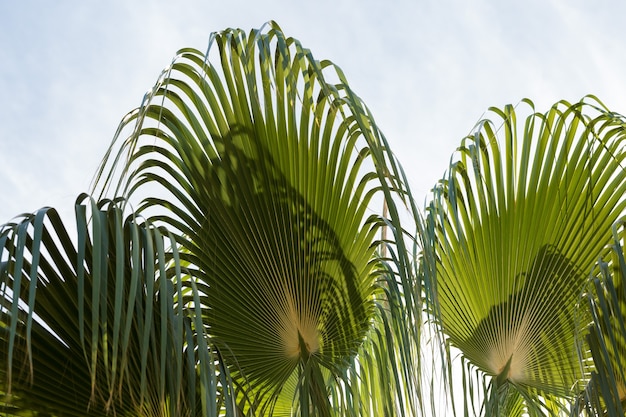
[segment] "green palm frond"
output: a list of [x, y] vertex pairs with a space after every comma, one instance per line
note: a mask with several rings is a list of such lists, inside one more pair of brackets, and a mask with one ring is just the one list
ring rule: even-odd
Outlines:
[[515, 108], [491, 109], [494, 119], [481, 122], [475, 132], [463, 141], [445, 179], [434, 190], [433, 200], [428, 209], [431, 257], [436, 263], [429, 270], [435, 315], [447, 338], [474, 366], [493, 378], [482, 397], [486, 400], [510, 384], [524, 398], [527, 406], [532, 403], [540, 404], [537, 413], [549, 411], [575, 392], [576, 383], [583, 377], [575, 347], [576, 331], [586, 319], [573, 313], [586, 281], [588, 272], [602, 249], [611, 239], [611, 225], [625, 211], [626, 173], [623, 166], [626, 125], [622, 117], [606, 110], [594, 98], [572, 105], [561, 101], [544, 114], [534, 113], [533, 104], [526, 100], [531, 112], [520, 124]]
[[583, 359], [590, 350], [594, 366], [590, 382], [584, 391], [583, 400], [590, 415], [623, 416], [626, 409], [626, 264], [624, 248], [626, 221], [622, 219], [614, 226], [613, 240], [602, 254], [592, 273], [590, 283], [583, 302], [583, 307], [590, 306], [593, 321], [585, 335], [586, 344], [581, 347]]
[[[417, 383], [412, 367], [419, 331], [419, 297], [414, 297], [415, 283], [399, 213], [403, 204], [416, 213], [401, 171], [366, 107], [348, 86], [341, 71], [328, 61], [318, 61], [293, 38], [286, 38], [276, 24], [270, 23], [266, 31], [227, 30], [213, 35], [206, 55], [191, 49], [182, 50], [141, 105], [124, 120], [97, 178], [97, 189], [115, 196], [121, 194], [137, 205], [137, 213], [177, 234], [181, 256], [192, 276], [183, 280], [183, 286], [196, 285], [207, 332], [227, 363], [237, 389], [239, 408], [256, 415], [329, 415], [330, 411], [352, 416], [372, 407], [391, 414], [414, 412]], [[368, 367], [387, 368], [383, 379], [370, 378]], [[381, 239], [382, 229], [390, 231], [388, 239]], [[390, 214], [383, 217], [383, 200]]]
[[171, 261], [166, 251], [167, 246], [175, 247], [172, 236], [133, 216], [123, 217], [122, 201], [103, 201], [99, 203], [82, 195], [76, 203], [77, 239], [71, 239], [54, 209], [45, 208], [0, 227], [1, 332], [0, 351], [3, 361], [0, 371], [0, 405], [4, 415], [65, 415], [69, 416], [140, 415], [215, 415], [207, 405], [213, 397], [212, 407], [224, 402], [226, 390], [218, 389], [218, 381], [213, 381], [213, 389], [200, 385], [195, 370], [216, 367], [216, 356], [195, 351], [194, 347], [207, 342], [200, 318], [183, 309], [183, 297], [187, 296], [181, 285], [175, 287], [172, 282], [182, 282], [180, 267], [177, 280], [171, 281], [167, 269]]

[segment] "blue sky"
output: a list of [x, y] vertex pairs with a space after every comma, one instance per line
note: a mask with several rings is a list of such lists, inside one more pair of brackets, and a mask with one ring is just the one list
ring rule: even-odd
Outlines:
[[109, 1], [105, 2], [36, 1], [0, 2], [0, 224], [20, 213], [48, 205], [56, 207], [71, 224], [74, 198], [87, 187], [123, 115], [136, 106], [178, 49], [186, 46], [205, 50], [210, 33], [228, 27], [257, 28], [270, 19], [276, 20], [287, 34], [300, 40], [319, 59], [330, 59], [342, 68], [353, 88], [369, 106], [408, 175], [412, 188], [422, 201], [436, 180], [442, 176], [458, 143], [470, 131], [488, 107], [515, 104], [527, 96], [543, 111], [558, 100], [578, 101], [584, 94], [595, 94], [613, 110], [626, 114], [626, 29], [623, 24], [626, 1], [473, 1], [421, 0], [387, 2], [367, 0], [301, 2], [283, 1], [216, 2], [192, 0], [177, 3], [163, 0], [148, 2]]

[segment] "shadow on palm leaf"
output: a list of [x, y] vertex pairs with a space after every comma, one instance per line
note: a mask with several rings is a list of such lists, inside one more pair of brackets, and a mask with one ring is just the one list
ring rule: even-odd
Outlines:
[[521, 287], [508, 297], [506, 301], [491, 308], [487, 316], [478, 325], [471, 338], [462, 343], [472, 348], [465, 355], [494, 377], [495, 388], [498, 389], [508, 382], [520, 388], [524, 387], [544, 392], [548, 394], [569, 395], [571, 385], [577, 378], [577, 370], [565, 365], [571, 362], [563, 358], [575, 354], [575, 346], [563, 346], [561, 340], [568, 340], [564, 336], [572, 334], [575, 328], [575, 320], [569, 307], [562, 305], [561, 301], [564, 297], [563, 293], [580, 291], [575, 284], [580, 283], [583, 275], [576, 266], [553, 245], [544, 245], [540, 249], [530, 265], [530, 269], [516, 277], [515, 282], [519, 282]]
[[[196, 219], [198, 226], [185, 244], [188, 260], [197, 266], [208, 331], [231, 367], [251, 407], [262, 411], [277, 406], [277, 400], [288, 408], [297, 394], [301, 408], [308, 403], [328, 406], [328, 394], [323, 383], [329, 372], [337, 374], [357, 350], [364, 336], [373, 307], [369, 295], [373, 283], [367, 280], [370, 259], [359, 252], [365, 235], [372, 236], [361, 223], [356, 235], [341, 238], [310, 202], [325, 205], [338, 203], [342, 189], [335, 184], [332, 190], [310, 190], [300, 184], [306, 183], [306, 169], [295, 164], [296, 173], [289, 180], [252, 133], [232, 132], [233, 136], [244, 139], [243, 143], [230, 140], [219, 141], [220, 157], [211, 161], [203, 176], [192, 178], [192, 198], [203, 213], [204, 219]], [[371, 240], [364, 248], [371, 254]], [[352, 259], [357, 259], [364, 263], [356, 266]], [[314, 200], [328, 197], [329, 201]]]

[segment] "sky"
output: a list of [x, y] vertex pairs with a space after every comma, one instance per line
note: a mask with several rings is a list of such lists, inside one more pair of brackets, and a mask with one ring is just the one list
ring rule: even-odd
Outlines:
[[626, 25], [626, 2], [574, 0], [484, 1], [447, 0], [375, 1], [371, 0], [265, 1], [139, 1], [113, 0], [105, 2], [0, 1], [0, 225], [21, 213], [47, 206], [58, 208], [66, 222], [73, 222], [73, 203], [78, 194], [89, 190], [90, 182], [123, 116], [141, 103], [143, 96], [180, 48], [189, 47], [206, 50], [210, 33], [230, 27], [249, 29], [260, 27], [269, 20], [275, 20], [287, 35], [299, 39], [318, 60], [329, 59], [342, 68], [353, 90], [365, 101], [406, 172], [411, 187], [419, 201], [425, 201], [432, 186], [443, 175], [458, 144], [470, 132], [489, 107], [520, 103], [521, 98], [531, 98], [542, 113], [558, 100], [577, 101], [587, 94], [595, 94], [612, 110], [626, 115]]

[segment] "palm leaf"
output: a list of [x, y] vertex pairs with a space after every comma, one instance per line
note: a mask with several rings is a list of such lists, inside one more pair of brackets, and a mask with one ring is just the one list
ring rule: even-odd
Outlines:
[[[271, 22], [266, 30], [254, 30], [248, 36], [239, 29], [213, 34], [207, 54], [189, 48], [181, 51], [139, 108], [126, 117], [100, 170], [96, 188], [111, 195], [124, 195], [152, 222], [176, 232], [182, 261], [189, 263], [190, 278], [201, 294], [198, 302], [212, 341], [223, 355], [238, 389], [239, 408], [256, 415], [308, 414], [329, 415], [332, 406], [339, 414], [354, 415], [370, 407], [403, 413], [414, 411], [413, 387], [417, 384], [411, 364], [417, 344], [419, 304], [412, 296], [416, 286], [397, 206], [402, 200], [412, 204], [401, 171], [367, 109], [348, 86], [342, 73], [328, 61], [318, 61], [294, 39], [285, 37], [278, 26]], [[381, 371], [392, 364], [383, 379], [369, 379], [368, 366]], [[391, 231], [391, 239], [380, 239], [383, 228]], [[386, 219], [382, 214], [383, 200], [390, 214]], [[370, 344], [363, 341], [379, 334]]]
[[195, 352], [194, 347], [206, 338], [200, 319], [182, 308], [184, 289], [171, 283], [182, 282], [180, 267], [173, 282], [166, 271], [170, 260], [166, 255], [166, 243], [173, 244], [171, 236], [132, 216], [122, 218], [122, 201], [103, 201], [99, 203], [82, 195], [76, 205], [78, 239], [76, 247], [54, 209], [45, 208], [6, 224], [0, 229], [1, 333], [0, 354], [3, 360], [0, 370], [0, 404], [5, 415], [66, 415], [70, 416], [137, 415], [215, 415], [210, 411], [223, 404], [225, 390], [218, 390], [216, 381], [212, 393], [196, 379], [196, 369], [213, 369], [215, 358]]
[[580, 346], [583, 357], [591, 351], [594, 367], [591, 379], [583, 394], [583, 400], [589, 415], [623, 416], [626, 408], [626, 290], [624, 278], [626, 274], [626, 265], [624, 247], [625, 220], [621, 219], [613, 228], [613, 242], [606, 247], [593, 271], [583, 307], [589, 306], [592, 312], [593, 322], [584, 336], [587, 343]]
[[623, 213], [625, 205], [626, 173], [623, 168], [625, 128], [624, 118], [605, 110], [599, 102], [591, 98], [589, 103], [558, 103], [545, 114], [535, 113], [531, 102], [525, 101], [532, 112], [519, 124], [515, 108], [491, 109], [494, 120], [482, 121], [474, 133], [463, 141], [445, 179], [435, 188], [432, 202], [428, 208], [431, 256], [436, 265], [428, 268], [437, 319], [449, 341], [477, 368], [493, 378], [482, 397], [486, 401], [508, 384], [524, 397], [527, 407], [533, 403], [539, 404], [536, 413], [549, 412], [561, 402], [559, 398], [570, 396], [577, 381], [583, 378], [575, 348], [576, 331], [586, 318], [575, 319], [575, 307], [585, 284], [587, 272], [610, 237], [611, 224]]

